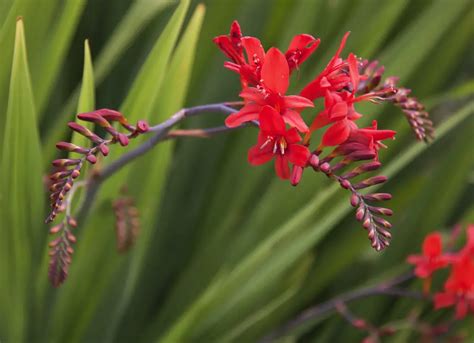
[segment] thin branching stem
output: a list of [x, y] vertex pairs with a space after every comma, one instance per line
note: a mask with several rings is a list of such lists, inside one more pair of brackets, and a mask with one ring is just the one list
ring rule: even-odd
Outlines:
[[406, 297], [418, 299], [426, 299], [426, 297], [423, 293], [408, 291], [395, 287], [414, 278], [414, 274], [410, 272], [411, 273], [404, 274], [392, 280], [382, 282], [376, 285], [347, 292], [333, 298], [323, 303], [316, 305], [305, 310], [294, 319], [288, 322], [263, 338], [260, 342], [264, 343], [272, 342], [296, 329], [306, 323], [323, 317], [337, 310], [338, 304], [351, 302], [360, 299], [378, 295], [387, 295], [401, 297]]
[[236, 128], [229, 128], [221, 126], [213, 128], [192, 130], [180, 130], [170, 131], [174, 126], [186, 118], [206, 113], [221, 113], [227, 115], [238, 111], [227, 104], [240, 105], [240, 103], [218, 103], [214, 104], [203, 105], [182, 109], [174, 114], [168, 119], [162, 123], [150, 127], [149, 131], [153, 136], [136, 148], [124, 154], [101, 170], [94, 174], [88, 182], [86, 188], [86, 193], [83, 201], [78, 211], [77, 218], [82, 223], [87, 216], [91, 208], [98, 191], [103, 182], [127, 165], [152, 149], [159, 143], [163, 141], [185, 136], [194, 137], [208, 137], [213, 135], [230, 131], [247, 126], [243, 125]]

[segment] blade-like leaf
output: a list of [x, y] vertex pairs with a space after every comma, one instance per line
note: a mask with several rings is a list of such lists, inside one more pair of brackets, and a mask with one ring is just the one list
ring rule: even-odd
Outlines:
[[0, 317], [7, 319], [8, 336], [4, 340], [15, 341], [23, 341], [26, 332], [28, 299], [31, 290], [32, 262], [39, 254], [35, 246], [40, 236], [41, 220], [44, 203], [44, 196], [42, 182], [40, 143], [38, 134], [36, 113], [27, 59], [27, 54], [24, 34], [23, 21], [19, 19], [16, 26], [16, 34], [5, 128], [3, 136], [0, 176], [0, 209], [1, 225], [0, 229], [1, 241], [1, 270], [0, 277], [2, 304], [10, 304], [6, 306], [0, 306], [0, 310], [8, 312]]
[[[192, 337], [198, 337], [211, 327], [231, 309], [236, 312], [236, 307], [243, 297], [248, 296], [274, 278], [298, 257], [324, 236], [335, 223], [350, 210], [346, 200], [331, 205], [332, 209], [326, 214], [321, 216], [317, 223], [307, 226], [314, 215], [313, 208], [326, 200], [339, 189], [338, 185], [333, 185], [330, 191], [323, 192], [305, 207], [300, 210], [291, 220], [275, 231], [273, 235], [265, 241], [233, 270], [228, 277], [222, 278], [216, 283], [212, 283], [204, 294], [164, 337], [162, 341], [171, 341], [168, 339], [184, 339]], [[390, 177], [399, 172], [422, 152], [427, 149], [427, 145], [417, 144], [406, 151], [384, 169], [383, 174]], [[472, 114], [472, 101], [438, 128], [438, 140]], [[278, 246], [279, 255], [274, 255], [273, 251]], [[197, 321], [197, 317], [204, 318], [203, 322]]]
[[[81, 89], [78, 103], [77, 108], [77, 113], [80, 113], [92, 111], [95, 109], [95, 92], [94, 73], [93, 69], [90, 49], [88, 40], [86, 40], [84, 44], [84, 63], [82, 81]], [[74, 131], [71, 142], [76, 145], [85, 147], [89, 147], [92, 143], [85, 137]], [[94, 125], [90, 122], [81, 122], [80, 124], [93, 131]]]
[[[98, 87], [101, 84], [119, 60], [136, 38], [146, 27], [158, 13], [174, 2], [165, 0], [140, 0], [133, 3], [132, 6], [120, 22], [110, 38], [97, 57], [95, 63], [95, 82]], [[58, 116], [47, 131], [47, 138], [44, 146], [46, 158], [52, 159], [52, 155], [50, 147], [60, 140], [64, 133], [64, 128], [68, 120], [70, 120], [80, 92], [78, 87], [69, 98], [59, 112]]]
[[70, 0], [66, 0], [52, 31], [44, 48], [44, 54], [33, 75], [34, 85], [34, 92], [38, 107], [38, 113], [41, 113], [53, 89], [53, 86], [66, 56], [67, 49], [71, 43], [71, 38], [75, 31], [87, 1]]
[[[115, 312], [117, 320], [125, 314], [126, 308], [137, 285], [138, 279], [145, 263], [145, 257], [151, 246], [151, 242], [155, 229], [156, 215], [161, 199], [161, 194], [167, 174], [167, 166], [170, 162], [173, 144], [165, 144], [156, 148], [145, 161], [140, 161], [132, 170], [130, 176], [130, 189], [153, 189], [153, 192], [143, 192], [139, 197], [138, 205], [141, 210], [140, 216], [142, 227], [141, 233], [133, 254], [120, 304], [119, 309]], [[202, 5], [198, 5], [177, 47], [165, 77], [160, 94], [160, 100], [155, 105], [153, 109], [155, 113], [153, 117], [154, 121], [159, 122], [164, 121], [171, 114], [183, 107], [192, 71], [197, 43], [206, 8]]]

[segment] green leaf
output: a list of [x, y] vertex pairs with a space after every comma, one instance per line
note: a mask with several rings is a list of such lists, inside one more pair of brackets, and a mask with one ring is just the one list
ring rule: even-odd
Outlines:
[[[2, 62], [0, 65], [0, 132], [3, 131], [5, 107], [7, 103], [8, 89], [8, 78], [10, 77], [11, 63], [4, 63], [11, 60], [13, 53], [13, 44], [15, 36], [15, 21], [17, 17], [21, 16], [26, 24], [26, 37], [29, 42], [29, 58], [31, 75], [35, 74], [36, 69], [36, 62], [41, 60], [44, 44], [50, 38], [48, 35], [53, 16], [57, 6], [60, 0], [41, 0], [41, 5], [34, 1], [22, 0], [2, 0], [0, 3], [0, 17], [4, 17], [0, 21], [0, 50], [2, 53]], [[33, 86], [36, 79], [32, 76]]]
[[429, 59], [428, 54], [437, 44], [442, 36], [463, 12], [464, 9], [470, 4], [470, 0], [453, 0], [451, 7], [446, 5], [445, 1], [441, 0], [431, 2], [429, 7], [415, 20], [409, 26], [403, 30], [401, 35], [384, 51], [380, 58], [386, 66], [390, 66], [387, 70], [389, 74], [397, 75], [402, 82], [422, 63], [424, 59]]
[[173, 4], [177, 0], [138, 0], [133, 3], [131, 8], [126, 13], [125, 17], [122, 19], [105, 46], [97, 58], [96, 63], [96, 76], [97, 82], [99, 85], [109, 73], [122, 55], [135, 39], [138, 34], [142, 32], [148, 23], [160, 12], [167, 7]]
[[[133, 252], [133, 256], [130, 264], [119, 308], [115, 313], [118, 319], [123, 316], [132, 295], [135, 290], [145, 262], [145, 258], [151, 247], [151, 242], [155, 228], [154, 224], [157, 220], [156, 211], [160, 204], [162, 191], [167, 176], [167, 166], [171, 161], [173, 144], [167, 143], [155, 148], [147, 159], [139, 161], [131, 170], [129, 184], [131, 189], [153, 189], [153, 192], [142, 192], [137, 198], [137, 205], [140, 210], [140, 218], [142, 227], [139, 238]], [[197, 43], [205, 12], [205, 6], [198, 5], [175, 51], [163, 82], [163, 87], [159, 90], [160, 97], [153, 109], [154, 113], [153, 118], [154, 122], [161, 122], [165, 120], [173, 113], [183, 107], [191, 75]]]
[[[165, 8], [173, 3], [172, 1], [160, 0], [138, 0], [131, 5], [131, 7], [112, 34], [112, 35], [97, 57], [95, 64], [95, 83], [98, 87], [109, 74], [121, 57], [157, 14]], [[80, 89], [76, 88], [73, 93], [66, 101], [60, 110], [58, 116], [47, 131], [47, 139], [44, 146], [46, 160], [54, 158], [51, 147], [64, 136], [64, 130], [67, 123], [70, 119], [80, 93]]]
[[38, 133], [36, 113], [28, 65], [23, 23], [20, 17], [17, 22], [15, 43], [5, 128], [3, 138], [0, 174], [0, 216], [2, 224], [0, 228], [1, 241], [0, 245], [2, 270], [0, 274], [1, 304], [9, 304], [0, 308], [3, 313], [1, 317], [7, 320], [7, 335], [5, 340], [14, 341], [24, 341], [27, 323], [27, 308], [32, 287], [30, 280], [33, 272], [32, 263], [39, 255], [36, 243], [40, 241], [41, 219], [43, 214], [44, 198], [42, 183], [40, 142]]
[[[181, 1], [181, 2], [153, 47], [134, 82], [121, 110], [132, 124], [139, 119], [150, 119], [156, 99], [159, 99], [161, 86], [166, 74], [166, 70], [189, 6], [189, 0]], [[91, 274], [75, 285], [71, 280], [62, 290], [62, 294], [54, 312], [54, 323], [56, 340], [71, 336], [78, 340], [87, 328], [90, 318], [102, 299], [103, 293], [109, 291], [104, 287], [109, 286], [106, 278], [103, 283], [98, 284], [95, 276]], [[96, 231], [95, 227], [112, 226], [111, 215], [103, 215], [87, 225], [80, 239], [83, 244], [77, 248], [74, 262], [71, 268], [71, 275], [76, 270], [87, 270], [88, 266], [95, 261], [100, 260], [104, 263], [104, 274], [111, 276], [122, 260], [118, 258], [110, 238], [112, 231], [106, 230]], [[104, 206], [110, 214], [110, 199], [115, 197], [126, 179], [128, 171], [124, 170], [107, 181], [103, 186], [97, 200], [99, 209]], [[100, 333], [108, 340], [112, 340], [119, 323], [125, 307], [130, 298], [124, 298], [120, 302], [114, 301], [114, 307], [109, 309], [114, 315], [113, 321], [108, 321], [109, 326], [105, 332], [101, 327]], [[131, 297], [137, 275], [135, 270], [128, 284], [121, 284], [116, 286], [126, 286], [126, 297]], [[74, 308], [81, 309], [82, 302], [87, 300], [89, 305], [89, 311], [82, 311], [80, 316], [72, 311], [70, 316], [65, 316], [63, 312]], [[114, 147], [106, 161], [113, 161], [120, 153], [120, 147]], [[74, 322], [74, 333], [63, 331], [58, 328], [66, 328]], [[95, 249], [91, 251], [88, 245], [94, 245]], [[85, 298], [80, 298], [77, 294], [81, 294]]]
[[38, 107], [38, 112], [41, 114], [46, 105], [53, 88], [55, 82], [65, 59], [67, 50], [72, 41], [72, 37], [75, 31], [87, 1], [71, 0], [65, 0], [61, 11], [59, 15], [44, 47], [44, 54], [33, 75], [34, 85], [34, 92]]
[[[84, 44], [84, 61], [82, 81], [81, 89], [77, 109], [77, 113], [89, 112], [95, 110], [95, 91], [94, 74], [89, 44], [87, 39]], [[76, 145], [85, 147], [89, 147], [91, 144], [90, 140], [76, 132], [73, 132], [72, 138], [71, 142]], [[94, 128], [94, 124], [90, 122], [82, 122], [81, 120], [80, 124], [91, 130], [95, 129]]]
[[[237, 265], [227, 277], [223, 277], [211, 284], [205, 292], [168, 332], [163, 340], [168, 341], [175, 339], [198, 338], [231, 310], [238, 311], [237, 307], [240, 301], [273, 280], [299, 257], [324, 236], [350, 209], [346, 199], [336, 202], [331, 202], [331, 208], [327, 213], [319, 215], [318, 220], [314, 222], [315, 215], [314, 210], [327, 201], [331, 195], [336, 193], [339, 188], [335, 183], [327, 190], [318, 194], [314, 199], [291, 218], [287, 223], [276, 229], [274, 234], [264, 241], [250, 254]], [[390, 163], [383, 169], [382, 174], [391, 177], [398, 173], [425, 150], [428, 146], [421, 144], [417, 144], [408, 149]], [[474, 103], [472, 101], [438, 128], [437, 139], [441, 138], [471, 115]], [[278, 251], [278, 256], [272, 253]], [[203, 318], [202, 322], [196, 319]]]

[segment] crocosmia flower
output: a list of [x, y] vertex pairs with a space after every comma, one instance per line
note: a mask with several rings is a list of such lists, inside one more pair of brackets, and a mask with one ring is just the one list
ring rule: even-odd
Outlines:
[[436, 309], [453, 306], [456, 306], [456, 319], [463, 319], [470, 311], [474, 316], [474, 257], [465, 254], [460, 260], [454, 263], [451, 274], [445, 284], [445, 292], [437, 293], [434, 299]]
[[433, 272], [439, 269], [447, 266], [449, 262], [449, 257], [443, 254], [442, 249], [442, 241], [440, 233], [432, 233], [425, 238], [422, 249], [423, 253], [422, 255], [410, 255], [407, 260], [411, 264], [415, 264], [415, 275], [421, 278], [427, 278], [431, 276]]
[[257, 87], [245, 87], [239, 95], [244, 99], [245, 104], [243, 108], [238, 112], [227, 117], [225, 122], [228, 127], [235, 127], [249, 121], [257, 120], [262, 107], [267, 105], [271, 106], [280, 113], [285, 122], [296, 128], [301, 132], [308, 132], [308, 127], [301, 117], [299, 112], [305, 108], [315, 106], [310, 100], [300, 96], [284, 96], [289, 86], [289, 67], [286, 59], [282, 52], [275, 48], [271, 48], [266, 54], [261, 70], [261, 84]]
[[286, 129], [284, 121], [281, 116], [276, 110], [269, 106], [265, 106], [262, 110], [259, 117], [260, 127], [257, 144], [248, 151], [248, 161], [253, 165], [261, 165], [275, 158], [275, 170], [278, 176], [283, 179], [290, 179], [290, 172], [289, 163], [302, 167], [306, 166], [310, 153], [307, 147], [298, 144], [302, 139], [295, 128]]

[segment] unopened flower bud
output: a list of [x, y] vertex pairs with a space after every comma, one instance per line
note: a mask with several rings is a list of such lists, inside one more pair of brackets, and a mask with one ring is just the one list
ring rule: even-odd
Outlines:
[[89, 152], [89, 150], [76, 145], [68, 142], [60, 142], [56, 144], [56, 147], [60, 150], [71, 152], [77, 152], [75, 153], [85, 154]]
[[80, 176], [80, 171], [76, 169], [74, 169], [71, 174], [71, 177], [74, 179]]
[[93, 122], [105, 128], [110, 128], [111, 126], [109, 122], [103, 117], [95, 112], [90, 112], [88, 113], [82, 113], [77, 115], [78, 118], [85, 121], [92, 122]]
[[290, 180], [291, 184], [294, 186], [298, 185], [302, 177], [303, 171], [303, 167], [298, 166], [294, 165], [293, 167], [292, 174]]
[[127, 146], [129, 144], [129, 140], [127, 136], [125, 134], [119, 133], [118, 133], [117, 137], [117, 141], [119, 142], [121, 146]]
[[104, 109], [100, 109], [95, 111], [94, 112], [107, 120], [114, 121], [119, 121], [123, 120], [124, 117], [120, 112], [113, 110], [105, 108]]
[[319, 168], [319, 159], [318, 155], [314, 154], [311, 154], [309, 161], [309, 163], [315, 170]]
[[50, 234], [54, 234], [58, 233], [63, 227], [63, 224], [58, 224], [60, 225], [53, 226], [49, 231]]
[[86, 158], [88, 162], [92, 163], [90, 164], [95, 164], [97, 161], [97, 159], [95, 155], [89, 154]]
[[348, 180], [344, 179], [340, 181], [340, 183], [341, 187], [345, 189], [349, 189], [351, 187], [351, 183]]
[[102, 145], [99, 145], [99, 148], [100, 152], [104, 155], [102, 156], [106, 156], [108, 155], [110, 150], [108, 146], [104, 144], [100, 144]]
[[77, 222], [74, 218], [70, 217], [68, 219], [68, 225], [74, 228], [77, 227]]
[[149, 130], [149, 126], [147, 122], [143, 120], [141, 120], [137, 122], [136, 130], [140, 133], [145, 133]]
[[351, 206], [356, 207], [359, 205], [360, 201], [360, 199], [358, 195], [353, 193], [351, 196], [350, 200]]
[[352, 186], [355, 190], [361, 189], [378, 184], [379, 184], [383, 183], [387, 181], [387, 177], [385, 176], [374, 176], [360, 182]]
[[329, 164], [329, 163], [326, 162], [322, 164], [319, 167], [319, 168], [322, 172], [327, 174], [328, 173], [330, 172], [331, 168]]

